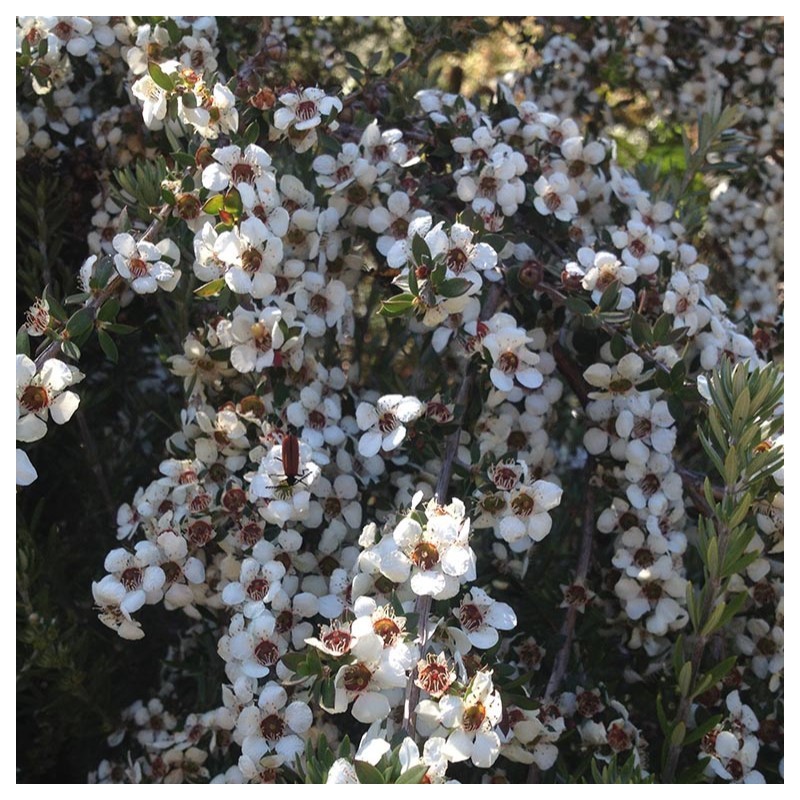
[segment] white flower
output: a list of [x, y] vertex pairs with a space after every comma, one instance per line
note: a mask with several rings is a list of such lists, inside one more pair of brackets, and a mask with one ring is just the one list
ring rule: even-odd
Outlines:
[[502, 392], [510, 393], [513, 389], [515, 381], [527, 389], [535, 389], [542, 385], [543, 377], [536, 366], [539, 362], [539, 356], [527, 347], [531, 340], [523, 329], [517, 327], [505, 326], [486, 335], [482, 342], [483, 346], [489, 351], [493, 364], [490, 374], [493, 385]]
[[449, 506], [440, 506], [433, 501], [429, 502], [425, 508], [426, 520], [424, 527], [412, 517], [403, 518], [395, 528], [391, 536], [384, 536], [373, 551], [379, 556], [380, 571], [393, 582], [402, 583], [409, 579], [412, 591], [418, 595], [430, 595], [437, 599], [449, 599], [458, 593], [461, 583], [475, 579], [475, 554], [469, 546], [469, 519], [465, 517], [464, 504], [455, 498]]
[[512, 608], [507, 604], [495, 601], [483, 590], [473, 587], [472, 591], [467, 593], [454, 613], [471, 644], [480, 649], [488, 649], [494, 646], [499, 640], [498, 630], [511, 630], [516, 626], [517, 622], [516, 616]]
[[17, 397], [16, 414], [16, 437], [19, 441], [32, 442], [42, 438], [46, 434], [47, 428], [46, 422], [49, 415], [58, 425], [66, 423], [78, 408], [79, 400], [78, 395], [71, 391], [64, 391], [67, 387], [81, 380], [84, 376], [78, 370], [57, 359], [47, 359], [38, 373], [35, 363], [25, 355], [19, 353], [16, 357], [16, 393]]
[[523, 552], [534, 542], [539, 542], [548, 535], [552, 526], [552, 519], [549, 512], [561, 503], [562, 488], [548, 481], [539, 480], [529, 484], [524, 484], [503, 494], [508, 512], [503, 515], [495, 529], [498, 536], [508, 543], [513, 552]]
[[279, 100], [286, 107], [275, 110], [274, 125], [279, 131], [285, 131], [292, 124], [297, 131], [309, 130], [321, 124], [323, 115], [329, 115], [334, 109], [341, 111], [343, 107], [340, 99], [336, 97], [327, 96], [323, 90], [315, 87], [309, 87], [299, 94], [291, 92], [280, 95]]
[[256, 764], [268, 751], [274, 751], [290, 764], [294, 763], [294, 758], [302, 752], [305, 744], [304, 737], [312, 725], [313, 715], [307, 703], [297, 700], [287, 704], [288, 698], [285, 688], [274, 682], [268, 682], [260, 693], [257, 706], [249, 705], [242, 710], [236, 724], [235, 735], [237, 739], [241, 737], [242, 753]]
[[379, 398], [376, 406], [365, 402], [360, 403], [356, 411], [356, 418], [359, 428], [365, 432], [359, 440], [358, 451], [364, 457], [374, 456], [382, 450], [386, 452], [394, 450], [405, 440], [406, 432], [405, 424], [418, 419], [425, 412], [425, 405], [415, 397], [398, 395], [386, 395]]
[[502, 715], [502, 702], [499, 693], [493, 688], [492, 673], [480, 671], [475, 676], [468, 690], [463, 698], [455, 695], [447, 695], [439, 701], [440, 717], [441, 724], [452, 730], [443, 749], [444, 754], [452, 763], [470, 759], [475, 766], [485, 768], [492, 766], [500, 753], [500, 739], [494, 728], [500, 722]]
[[230, 289], [238, 294], [249, 294], [259, 299], [267, 298], [274, 293], [276, 286], [275, 271], [283, 257], [283, 244], [280, 238], [272, 235], [265, 224], [256, 217], [248, 217], [236, 230], [223, 232], [219, 235], [214, 248], [218, 259], [230, 267], [225, 274], [226, 283]]
[[260, 147], [251, 143], [242, 151], [238, 146], [232, 145], [216, 149], [212, 154], [216, 163], [211, 164], [204, 169], [202, 175], [203, 186], [213, 192], [220, 192], [232, 187], [237, 189], [245, 206], [252, 209], [256, 202], [256, 189], [269, 188], [271, 176], [274, 180], [270, 156]]
[[[144, 73], [133, 85], [131, 90], [134, 96], [143, 102], [143, 116], [145, 124], [148, 128], [155, 128], [155, 124], [164, 120], [167, 112], [168, 93], [153, 80], [149, 73]], [[175, 74], [181, 65], [176, 61], [168, 61], [158, 65], [164, 74], [168, 75]]]
[[128, 232], [114, 236], [113, 245], [117, 252], [113, 259], [118, 272], [123, 278], [129, 281], [132, 289], [139, 294], [155, 292], [159, 287], [171, 293], [181, 277], [181, 272], [165, 261], [164, 257], [170, 258], [175, 265], [179, 262], [180, 254], [177, 246], [169, 239], [163, 240], [156, 245], [146, 241], [137, 241]]
[[567, 176], [558, 172], [554, 172], [546, 178], [543, 174], [534, 184], [534, 188], [538, 196], [534, 199], [534, 206], [541, 215], [546, 216], [553, 214], [558, 220], [568, 222], [578, 214], [577, 202], [571, 191], [571, 183]]

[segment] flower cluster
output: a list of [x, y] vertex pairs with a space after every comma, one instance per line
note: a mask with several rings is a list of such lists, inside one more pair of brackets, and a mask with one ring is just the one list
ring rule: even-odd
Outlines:
[[[50, 162], [89, 125], [97, 145], [101, 189], [92, 200], [89, 253], [64, 310], [47, 291], [26, 311], [17, 358], [17, 440], [32, 444], [74, 416], [82, 346], [95, 335], [103, 353], [115, 362], [128, 308], [145, 308], [165, 324], [162, 358], [186, 395], [156, 473], [117, 510], [117, 541], [91, 590], [101, 622], [125, 639], [142, 639], [145, 605], [183, 612], [182, 648], [217, 652], [224, 677], [212, 710], [182, 709], [174, 673], [152, 700], [129, 707], [112, 745], [129, 740], [125, 759], [102, 762], [92, 780], [139, 782], [448, 782], [462, 775], [525, 778], [590, 762], [608, 778], [674, 777], [682, 746], [704, 759], [695, 774], [737, 783], [764, 780], [761, 763], [778, 749], [763, 728], [780, 713], [783, 687], [783, 473], [777, 467], [782, 399], [775, 393], [771, 418], [752, 433], [736, 428], [771, 391], [751, 392], [779, 337], [782, 248], [782, 57], [775, 56], [778, 23], [758, 18], [759, 37], [718, 18], [542, 19], [532, 71], [505, 75], [489, 102], [429, 87], [409, 95], [398, 75], [425, 47], [383, 69], [381, 52], [362, 64], [356, 52], [344, 51], [350, 83], [300, 83], [291, 59], [311, 43], [338, 69], [334, 19], [269, 18], [254, 54], [218, 48], [215, 18], [18, 17], [16, 58], [28, 91], [17, 111], [17, 158]], [[653, 133], [689, 119], [703, 93], [726, 93], [731, 110], [709, 103], [679, 176], [632, 175], [616, 160], [630, 144], [613, 124], [626, 92], [653, 117]], [[710, 631], [733, 660], [726, 671], [681, 670], [689, 636], [702, 657]], [[641, 689], [654, 680], [671, 685], [677, 685], [672, 728]], [[109, 83], [126, 87], [122, 106], [92, 111], [88, 93]], [[740, 365], [723, 389], [744, 398], [727, 409], [708, 374], [732, 363]], [[17, 450], [17, 483], [27, 486], [38, 476], [25, 451]], [[706, 214], [695, 204], [700, 172], [711, 174]], [[700, 415], [711, 426], [695, 448], [688, 441]], [[739, 547], [716, 544], [745, 527], [752, 533]], [[629, 85], [612, 108], [605, 80]], [[468, 21], [452, 25], [452, 36], [479, 36]], [[714, 458], [735, 428], [733, 457]], [[660, 765], [642, 731], [665, 744]], [[713, 468], [725, 479], [722, 489], [699, 473]], [[679, 725], [702, 731], [684, 744]], [[672, 34], [693, 45], [678, 54]], [[743, 287], [734, 303], [728, 279]], [[423, 34], [405, 17], [411, 39]], [[444, 32], [435, 26], [431, 54]]]

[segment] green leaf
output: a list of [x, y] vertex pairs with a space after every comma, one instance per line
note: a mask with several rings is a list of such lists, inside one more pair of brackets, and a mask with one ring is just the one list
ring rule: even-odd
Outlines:
[[91, 295], [86, 292], [77, 292], [79, 293], [72, 294], [68, 296], [64, 299], [64, 305], [82, 305], [88, 300]]
[[507, 242], [506, 238], [498, 234], [488, 234], [481, 237], [481, 242], [489, 245], [499, 254], [504, 249]]
[[29, 357], [31, 356], [30, 340], [28, 335], [24, 328], [20, 328], [16, 337], [16, 353], [25, 355]]
[[662, 314], [653, 326], [652, 334], [654, 342], [658, 342], [660, 344], [666, 343], [672, 326], [672, 317], [666, 314]]
[[663, 704], [663, 700], [660, 691], [656, 698], [656, 709], [658, 721], [662, 731], [666, 734], [669, 729], [669, 724]]
[[96, 288], [104, 289], [115, 270], [115, 266], [112, 258], [108, 256], [99, 260], [95, 266], [95, 276], [89, 283], [96, 283]]
[[583, 316], [586, 315], [591, 314], [592, 310], [588, 303], [582, 299], [577, 297], [568, 297], [565, 301], [566, 307], [572, 312]]
[[377, 66], [381, 59], [383, 54], [383, 50], [378, 50], [371, 53], [368, 60], [368, 69], [373, 70]]
[[223, 209], [225, 200], [222, 194], [217, 194], [208, 199], [202, 208], [204, 212], [215, 217]]
[[97, 314], [97, 320], [103, 322], [111, 322], [116, 319], [116, 317], [120, 309], [120, 305], [117, 299], [111, 298], [102, 305]]
[[674, 674], [677, 682], [684, 660], [683, 646], [684, 642], [682, 633], [680, 634], [677, 639], [673, 648], [672, 659], [672, 665]]
[[603, 292], [598, 305], [600, 312], [608, 312], [616, 310], [620, 295], [619, 281], [616, 280], [611, 282]]
[[692, 675], [692, 667], [691, 662], [685, 662], [679, 673], [678, 680], [678, 686], [681, 696], [685, 697], [689, 695]]
[[296, 672], [299, 665], [305, 661], [306, 653], [301, 653], [291, 652], [293, 653], [288, 653], [281, 657], [281, 661], [287, 668], [293, 672]]
[[235, 188], [231, 188], [224, 196], [224, 202], [223, 206], [225, 211], [237, 217], [241, 215], [243, 209], [243, 205], [240, 193]]
[[385, 783], [382, 773], [376, 767], [366, 762], [357, 760], [353, 762], [355, 770], [360, 783], [365, 784], [381, 784]]
[[688, 614], [694, 630], [699, 630], [699, 617], [698, 608], [694, 588], [690, 580], [688, 581], [686, 587], [686, 602]]
[[118, 349], [112, 338], [102, 329], [98, 329], [97, 334], [99, 343], [102, 350], [109, 360], [116, 364], [118, 361]]
[[732, 413], [732, 418], [734, 431], [741, 430], [742, 425], [750, 416], [750, 391], [745, 387], [741, 394], [737, 398]]
[[649, 325], [644, 317], [640, 314], [634, 312], [631, 316], [630, 325], [631, 335], [635, 343], [640, 346], [648, 345], [652, 343], [653, 335]]
[[75, 313], [69, 320], [66, 327], [66, 332], [71, 339], [78, 339], [88, 333], [92, 328], [94, 323], [91, 313], [85, 309], [81, 309]]
[[719, 628], [726, 610], [726, 606], [725, 602], [720, 600], [714, 607], [711, 612], [708, 619], [700, 632], [702, 637], [708, 637]]
[[256, 143], [260, 135], [260, 127], [257, 119], [249, 124], [244, 133], [244, 142], [245, 146]]
[[735, 447], [731, 447], [727, 452], [724, 463], [723, 477], [727, 486], [734, 487], [738, 480], [740, 472], [740, 468]]
[[409, 292], [416, 297], [420, 296], [419, 295], [419, 285], [418, 280], [416, 274], [416, 270], [413, 266], [409, 266], [408, 273]]
[[187, 91], [181, 95], [181, 100], [184, 107], [191, 109], [196, 108], [198, 104], [197, 97], [192, 91]]
[[705, 553], [704, 562], [711, 576], [715, 576], [718, 574], [719, 566], [719, 555], [718, 542], [716, 538], [712, 536], [709, 540]]
[[75, 361], [79, 361], [81, 354], [80, 348], [72, 341], [66, 340], [68, 341], [63, 341], [61, 347], [62, 351], [66, 356]]
[[428, 770], [428, 766], [424, 764], [420, 764], [409, 769], [400, 775], [395, 782], [395, 784], [419, 784], [424, 778]]
[[611, 352], [615, 359], [619, 360], [626, 354], [628, 349], [624, 337], [618, 333], [611, 338], [610, 345]]
[[414, 295], [407, 293], [403, 293], [394, 296], [382, 302], [381, 306], [378, 313], [385, 316], [397, 316], [405, 314], [414, 304], [415, 299]]
[[449, 298], [458, 297], [468, 292], [472, 285], [470, 281], [463, 278], [455, 277], [441, 282], [436, 288], [437, 295]]
[[691, 744], [700, 740], [717, 725], [721, 722], [722, 718], [721, 714], [710, 716], [707, 720], [700, 724], [687, 735], [684, 741], [684, 744]]
[[363, 73], [364, 66], [357, 55], [350, 51], [346, 50], [342, 52], [345, 60], [350, 66], [359, 71]]
[[333, 679], [327, 679], [322, 681], [321, 698], [324, 706], [329, 709], [333, 709], [335, 705], [335, 685]]
[[686, 735], [686, 727], [685, 722], [681, 721], [677, 723], [670, 736], [670, 744], [678, 747], [682, 745]]
[[[172, 156], [178, 166], [182, 168], [191, 168], [195, 166], [195, 158], [191, 155], [187, 153], [179, 151], [173, 152]], [[181, 185], [182, 191], [193, 191], [194, 186], [187, 188], [186, 181], [192, 179], [188, 178], [184, 178]]]
[[203, 285], [194, 290], [194, 293], [198, 296], [203, 298], [217, 296], [225, 285], [225, 278], [218, 278]]
[[174, 83], [171, 77], [164, 73], [159, 65], [153, 61], [148, 64], [148, 72], [153, 81], [161, 88], [168, 92], [172, 92], [174, 89]]
[[430, 262], [431, 258], [431, 254], [428, 245], [422, 236], [415, 234], [412, 241], [412, 256], [416, 265], [422, 265], [424, 261]]
[[45, 287], [42, 293], [42, 297], [48, 304], [51, 317], [63, 322], [68, 319], [69, 315], [61, 304], [50, 291], [49, 287]]

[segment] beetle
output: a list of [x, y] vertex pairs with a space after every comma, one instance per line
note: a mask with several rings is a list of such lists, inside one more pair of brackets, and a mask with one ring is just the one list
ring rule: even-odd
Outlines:
[[299, 469], [299, 444], [296, 434], [288, 433], [283, 437], [281, 451], [282, 462], [287, 486], [292, 487], [302, 480], [305, 476], [298, 477]]

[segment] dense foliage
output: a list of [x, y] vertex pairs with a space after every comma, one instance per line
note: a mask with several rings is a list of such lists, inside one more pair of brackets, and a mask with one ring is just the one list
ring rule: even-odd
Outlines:
[[781, 782], [783, 773], [783, 22], [781, 18], [405, 18], [17, 17], [17, 763], [20, 782], [514, 783]]

